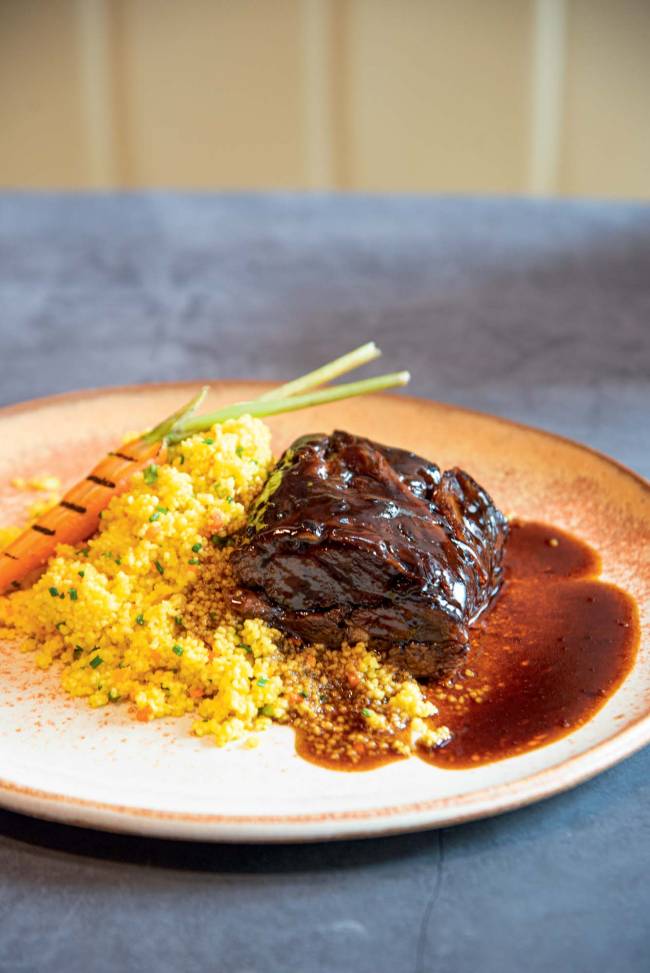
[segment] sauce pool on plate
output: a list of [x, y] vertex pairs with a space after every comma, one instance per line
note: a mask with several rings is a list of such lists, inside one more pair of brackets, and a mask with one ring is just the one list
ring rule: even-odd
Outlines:
[[575, 537], [545, 524], [513, 522], [506, 557], [506, 579], [501, 593], [490, 611], [474, 626], [469, 660], [460, 677], [432, 688], [430, 693], [453, 737], [446, 746], [420, 757], [439, 767], [464, 769], [515, 755], [552, 742], [587, 722], [616, 690], [632, 667], [639, 638], [635, 603], [624, 591], [599, 579], [600, 559], [594, 550]]

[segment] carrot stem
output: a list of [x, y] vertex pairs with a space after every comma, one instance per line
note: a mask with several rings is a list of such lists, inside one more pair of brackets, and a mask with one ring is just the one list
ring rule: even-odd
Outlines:
[[205, 385], [189, 402], [148, 432], [141, 437], [144, 443], [153, 443], [167, 438], [168, 435], [177, 424], [190, 417], [206, 397], [209, 388]]
[[273, 389], [259, 396], [258, 401], [271, 401], [286, 398], [305, 393], [329, 382], [338, 377], [364, 365], [377, 358], [381, 355], [381, 351], [374, 342], [369, 342], [354, 350], [298, 378]]
[[410, 379], [409, 371], [403, 371], [349, 383], [283, 399], [263, 400], [254, 400], [234, 404], [208, 414], [181, 419], [166, 435], [167, 442], [177, 443], [194, 434], [205, 431], [215, 424], [247, 414], [256, 417], [264, 417], [312, 407], [352, 397], [406, 385]]

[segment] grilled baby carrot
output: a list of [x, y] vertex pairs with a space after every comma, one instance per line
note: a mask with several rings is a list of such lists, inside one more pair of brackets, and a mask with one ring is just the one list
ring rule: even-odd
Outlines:
[[0, 553], [0, 593], [12, 588], [20, 588], [20, 582], [42, 567], [55, 551], [57, 544], [77, 544], [85, 540], [97, 530], [100, 515], [112, 497], [126, 488], [133, 474], [166, 451], [166, 436], [177, 423], [190, 415], [205, 396], [207, 390], [203, 389], [189, 403], [146, 434], [123, 445], [108, 454], [85, 478], [66, 493], [60, 502], [21, 534]]
[[163, 448], [163, 442], [147, 443], [142, 438], [121, 446], [119, 450], [109, 453], [91, 472], [85, 479], [68, 491], [59, 503], [13, 541], [0, 555], [0, 593], [10, 587], [19, 587], [22, 579], [44, 565], [54, 552], [57, 544], [79, 544], [97, 530], [100, 514], [113, 495], [125, 488], [134, 473], [159, 456]]

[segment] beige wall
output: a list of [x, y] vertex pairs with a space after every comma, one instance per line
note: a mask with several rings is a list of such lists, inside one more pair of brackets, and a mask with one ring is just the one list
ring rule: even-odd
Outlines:
[[133, 0], [0, 0], [0, 185], [9, 186], [68, 187], [296, 187], [392, 190], [561, 193], [650, 198], [650, 2], [643, 0]]

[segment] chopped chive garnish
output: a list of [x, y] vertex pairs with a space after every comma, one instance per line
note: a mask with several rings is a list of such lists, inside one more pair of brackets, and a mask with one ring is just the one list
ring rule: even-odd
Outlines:
[[48, 589], [51, 596], [54, 597], [58, 597], [59, 593], [57, 588], [53, 586]]
[[200, 552], [202, 548], [202, 544], [201, 543], [197, 543], [192, 546], [192, 551], [196, 553]]
[[69, 588], [69, 596], [72, 601], [76, 601], [78, 598], [78, 594], [76, 589], [75, 588], [71, 588], [70, 590]]
[[76, 645], [73, 652], [73, 657], [75, 660], [80, 658], [84, 651], [82, 647], [78, 645]]
[[199, 558], [190, 558], [187, 562], [191, 565], [197, 565], [201, 563]]
[[154, 563], [157, 571], [158, 571], [160, 575], [164, 575], [164, 569], [160, 562], [156, 560]]
[[138, 614], [135, 620], [138, 625], [142, 626], [145, 624], [145, 620], [143, 615], [142, 614]]
[[203, 443], [207, 445], [213, 445], [215, 441], [214, 438], [208, 437], [207, 437], [203, 439]]
[[370, 717], [371, 715], [371, 710], [367, 708], [364, 708], [362, 711], [362, 715], [365, 717]]
[[111, 688], [108, 693], [109, 700], [112, 702], [117, 702], [121, 699], [119, 692], [115, 688]]
[[238, 643], [238, 647], [244, 649], [247, 653], [251, 653], [252, 655], [252, 649], [248, 644], [242, 643]]
[[147, 484], [150, 485], [154, 484], [156, 482], [158, 475], [158, 468], [156, 464], [151, 464], [144, 468], [143, 475], [144, 479]]
[[80, 553], [84, 556], [88, 556], [89, 552], [89, 547], [84, 547], [86, 548], [82, 549]]
[[160, 512], [156, 511], [149, 518], [149, 522], [153, 522], [157, 521], [160, 517]]
[[61, 626], [65, 624], [64, 621], [60, 621], [55, 624], [55, 628], [60, 631]]
[[181, 616], [177, 616], [173, 619], [177, 625], [181, 627], [185, 627], [184, 624], [183, 620]]
[[234, 498], [232, 496], [228, 496], [227, 498], [226, 496], [226, 501], [228, 504], [232, 504], [234, 502]]
[[260, 677], [257, 681], [257, 685], [260, 687], [264, 687], [268, 682], [268, 679], [265, 677]]
[[183, 647], [178, 644], [175, 644], [172, 649], [173, 652], [178, 656], [182, 656], [183, 654]]
[[308, 694], [306, 691], [302, 690], [298, 693], [301, 697], [306, 698], [308, 698]]
[[275, 711], [273, 705], [269, 704], [264, 705], [259, 711], [261, 715], [271, 718], [273, 717]]
[[100, 656], [95, 656], [92, 660], [91, 658], [89, 665], [94, 669], [98, 667], [102, 664], [103, 660]]
[[226, 546], [228, 542], [228, 538], [221, 536], [217, 534], [212, 534], [210, 538], [212, 545], [218, 548], [222, 548]]
[[78, 572], [78, 576], [82, 578], [85, 577], [85, 571], [81, 570], [79, 571]]
[[184, 464], [185, 460], [185, 456], [182, 454], [180, 454], [179, 459], [179, 464], [182, 465]]
[[239, 444], [236, 448], [236, 455], [241, 458], [243, 454], [243, 447]]
[[169, 512], [168, 508], [165, 507], [161, 505], [158, 505], [156, 509], [160, 512], [163, 513], [167, 513]]

